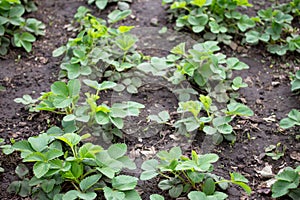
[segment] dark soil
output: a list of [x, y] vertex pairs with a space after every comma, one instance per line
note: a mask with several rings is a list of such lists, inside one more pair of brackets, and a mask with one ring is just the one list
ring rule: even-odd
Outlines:
[[[230, 200], [243, 199], [271, 199], [270, 189], [266, 186], [264, 178], [257, 171], [270, 164], [274, 174], [286, 166], [296, 167], [300, 163], [299, 157], [290, 156], [299, 153], [300, 143], [294, 139], [299, 129], [285, 130], [280, 129], [278, 123], [293, 108], [300, 109], [299, 96], [290, 91], [289, 71], [293, 73], [300, 67], [298, 53], [280, 57], [267, 54], [263, 47], [244, 46], [237, 41], [238, 47], [233, 49], [226, 46], [221, 50], [228, 55], [237, 57], [249, 65], [251, 69], [235, 74], [242, 76], [249, 86], [240, 90], [241, 100], [254, 110], [256, 116], [249, 118], [239, 118], [235, 120], [235, 131], [237, 135], [237, 140], [233, 145], [225, 142], [218, 146], [213, 146], [209, 137], [204, 137], [202, 133], [197, 133], [194, 138], [186, 139], [174, 135], [174, 130], [167, 126], [149, 126], [145, 118], [150, 114], [156, 114], [162, 110], [169, 110], [172, 114], [176, 109], [178, 101], [176, 96], [167, 84], [148, 81], [140, 90], [138, 95], [133, 95], [126, 98], [145, 104], [146, 108], [139, 118], [127, 119], [142, 126], [132, 127], [125, 127], [124, 133], [130, 156], [135, 159], [138, 166], [146, 159], [153, 156], [158, 151], [180, 145], [188, 152], [192, 149], [202, 152], [214, 152], [220, 156], [220, 160], [215, 166], [217, 173], [226, 177], [233, 171], [238, 171], [247, 177], [253, 190], [251, 197], [247, 197], [239, 188], [234, 187], [228, 191]], [[0, 105], [0, 137], [6, 139], [6, 143], [11, 138], [19, 140], [38, 134], [48, 129], [50, 125], [59, 124], [57, 117], [47, 113], [29, 113], [22, 105], [14, 103], [13, 99], [21, 97], [25, 94], [30, 94], [34, 97], [38, 97], [41, 92], [49, 90], [50, 86], [58, 77], [60, 59], [52, 57], [52, 50], [66, 43], [66, 41], [75, 34], [66, 30], [66, 25], [70, 24], [78, 7], [82, 5], [89, 7], [95, 15], [104, 17], [108, 11], [100, 13], [95, 6], [88, 6], [84, 0], [51, 0], [47, 1], [37, 0], [38, 11], [29, 15], [43, 21], [46, 25], [46, 36], [40, 37], [33, 47], [33, 52], [28, 54], [19, 49], [11, 49], [8, 55], [0, 59], [0, 84], [6, 87], [6, 91], [1, 92]], [[196, 42], [186, 33], [171, 32], [163, 36], [157, 33], [163, 26], [172, 27], [166, 12], [162, 6], [160, 0], [135, 0], [131, 6], [133, 13], [128, 20], [123, 22], [124, 25], [136, 25], [134, 32], [139, 38], [138, 49], [142, 51], [147, 55], [158, 56], [165, 56], [171, 48], [184, 40], [190, 44]], [[14, 171], [20, 160], [16, 154], [9, 156], [1, 155], [0, 165], [5, 169], [5, 173], [0, 175], [0, 199], [22, 199], [8, 193], [6, 190], [10, 182], [17, 179]], [[265, 155], [264, 149], [268, 146], [279, 142], [287, 148], [284, 157], [276, 161]], [[157, 187], [157, 182], [153, 180], [139, 183], [138, 189], [144, 199], [149, 199], [150, 194], [157, 193], [162, 193]], [[131, 129], [136, 129], [150, 127], [146, 135], [132, 134]], [[105, 97], [105, 99], [113, 101], [114, 95]], [[256, 3], [254, 9], [264, 6]], [[138, 175], [140, 170], [128, 173]], [[113, 5], [108, 8], [113, 9], [117, 5]], [[179, 116], [173, 115], [174, 119]]]

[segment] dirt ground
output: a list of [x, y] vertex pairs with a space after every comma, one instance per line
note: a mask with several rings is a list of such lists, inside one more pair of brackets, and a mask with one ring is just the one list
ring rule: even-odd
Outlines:
[[[262, 47], [254, 46], [241, 46], [239, 41], [235, 41], [238, 48], [231, 48], [227, 46], [222, 47], [222, 52], [228, 55], [237, 57], [242, 61], [248, 64], [251, 68], [235, 74], [242, 76], [249, 87], [240, 90], [241, 98], [254, 112], [255, 116], [248, 118], [237, 118], [234, 123], [237, 140], [233, 145], [225, 142], [218, 146], [214, 146], [209, 142], [209, 138], [205, 137], [199, 132], [192, 141], [182, 141], [175, 137], [172, 128], [165, 126], [154, 129], [146, 136], [142, 140], [132, 136], [128, 130], [124, 140], [127, 144], [131, 155], [139, 166], [144, 159], [163, 149], [169, 149], [174, 145], [186, 146], [185, 150], [195, 149], [199, 152], [214, 152], [220, 156], [220, 160], [215, 166], [217, 173], [228, 178], [229, 171], [239, 171], [250, 180], [249, 185], [253, 188], [253, 193], [249, 198], [237, 187], [230, 188], [228, 192], [230, 200], [246, 199], [267, 200], [272, 200], [270, 191], [265, 184], [266, 179], [261, 176], [257, 171], [262, 170], [266, 165], [271, 165], [274, 173], [287, 166], [295, 167], [299, 165], [300, 159], [300, 143], [295, 138], [300, 129], [283, 130], [279, 128], [279, 121], [286, 116], [291, 109], [300, 109], [299, 95], [291, 92], [290, 87], [290, 72], [294, 72], [300, 68], [300, 59], [299, 54], [289, 54], [281, 57], [268, 54]], [[58, 79], [60, 58], [52, 58], [52, 51], [67, 42], [68, 38], [73, 37], [74, 33], [66, 31], [66, 25], [70, 24], [78, 7], [83, 5], [91, 9], [94, 15], [104, 17], [108, 11], [101, 12], [94, 6], [88, 6], [85, 0], [37, 0], [38, 11], [29, 15], [35, 17], [46, 24], [46, 35], [37, 39], [33, 46], [33, 52], [27, 53], [19, 49], [11, 49], [8, 55], [0, 58], [0, 84], [6, 87], [6, 91], [0, 93], [0, 137], [9, 142], [10, 137], [18, 140], [30, 137], [48, 129], [50, 125], [59, 124], [57, 117], [47, 113], [29, 113], [22, 105], [14, 103], [13, 99], [29, 94], [37, 98], [41, 92], [49, 90], [51, 84]], [[138, 49], [148, 55], [163, 56], [174, 46], [181, 41], [187, 41], [186, 37], [194, 41], [189, 33], [176, 33], [177, 38], [171, 38], [172, 34], [159, 39], [158, 30], [165, 26], [170, 27], [175, 25], [168, 22], [168, 16], [161, 4], [161, 0], [134, 0], [131, 6], [133, 12], [129, 19], [121, 24], [137, 26], [135, 32], [139, 37]], [[159, 105], [173, 113], [176, 109], [178, 101], [170, 89], [162, 84], [156, 85], [150, 81], [150, 87], [145, 86], [137, 95], [133, 95], [129, 99], [145, 104], [147, 112], [140, 116], [141, 120]], [[0, 174], [0, 199], [23, 199], [9, 194], [6, 190], [10, 182], [18, 178], [13, 173], [20, 160], [16, 154], [5, 156], [1, 154], [1, 166], [5, 169], [5, 173]], [[265, 155], [264, 149], [271, 144], [275, 145], [279, 142], [286, 147], [285, 155], [276, 161]], [[137, 185], [143, 199], [147, 199], [153, 193], [162, 193], [156, 186], [156, 181], [141, 182]], [[256, 3], [254, 8], [258, 9], [261, 4]], [[139, 170], [130, 173], [138, 175]], [[112, 5], [108, 9], [113, 9], [116, 5]], [[107, 96], [107, 100], [113, 96]]]

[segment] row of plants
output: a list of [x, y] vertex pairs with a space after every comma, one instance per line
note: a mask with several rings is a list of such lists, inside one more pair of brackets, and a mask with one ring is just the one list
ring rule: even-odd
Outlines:
[[[127, 146], [120, 143], [114, 144], [105, 149], [101, 146], [88, 142], [91, 134], [84, 134], [87, 126], [101, 133], [102, 139], [108, 143], [115, 141], [114, 136], [123, 137], [124, 119], [129, 116], [138, 116], [144, 105], [132, 101], [112, 103], [101, 102], [100, 96], [107, 90], [136, 94], [142, 84], [144, 76], [160, 77], [182, 89], [176, 90], [179, 101], [178, 112], [181, 118], [172, 124], [168, 111], [163, 111], [157, 115], [148, 116], [150, 120], [175, 127], [178, 133], [188, 136], [195, 134], [206, 134], [212, 136], [214, 143], [219, 144], [225, 139], [232, 142], [236, 140], [234, 130], [230, 124], [237, 116], [252, 116], [253, 112], [245, 105], [238, 102], [238, 88], [247, 87], [240, 76], [232, 79], [232, 71], [247, 69], [247, 65], [236, 58], [228, 58], [223, 54], [219, 52], [218, 42], [212, 41], [197, 44], [187, 51], [184, 42], [172, 49], [170, 55], [162, 58], [146, 56], [135, 50], [137, 38], [130, 33], [132, 26], [121, 26], [113, 29], [114, 24], [124, 19], [131, 14], [130, 10], [115, 10], [109, 14], [107, 22], [90, 14], [88, 9], [80, 7], [75, 17], [76, 30], [80, 31], [76, 38], [70, 39], [68, 43], [53, 52], [53, 56], [65, 55], [61, 67], [60, 78], [65, 80], [52, 83], [50, 91], [42, 94], [38, 99], [33, 99], [28, 94], [14, 101], [25, 104], [33, 112], [47, 111], [62, 115], [62, 127], [52, 127], [47, 132], [20, 142], [11, 141], [12, 145], [2, 145], [5, 154], [9, 154], [15, 151], [21, 152], [22, 161], [35, 163], [31, 169], [22, 163], [15, 171], [21, 180], [13, 182], [8, 190], [24, 197], [28, 196], [46, 199], [94, 199], [98, 196], [103, 196], [107, 199], [141, 199], [136, 189], [138, 178], [123, 174], [122, 169], [127, 168], [131, 170], [136, 169], [135, 163], [126, 156]], [[230, 173], [229, 181], [213, 173], [213, 164], [220, 158], [215, 154], [198, 155], [195, 151], [191, 151], [191, 158], [183, 155], [180, 147], [175, 147], [168, 151], [161, 151], [155, 156], [159, 159], [153, 159], [143, 162], [140, 180], [148, 180], [158, 176], [161, 180], [158, 185], [160, 189], [168, 191], [169, 196], [173, 198], [185, 196], [192, 200], [201, 199], [227, 199], [227, 194], [223, 192], [232, 184], [240, 185], [249, 195], [252, 189], [247, 185], [248, 180], [239, 173]], [[296, 198], [298, 194], [299, 178], [299, 167], [295, 169], [287, 168], [276, 176], [277, 182], [272, 186], [273, 198], [279, 197], [287, 194], [292, 198]], [[184, 87], [183, 81], [190, 81], [195, 88]], [[165, 199], [161, 195], [153, 194], [149, 199]], [[190, 100], [191, 95], [197, 95], [199, 100]]]
[[[186, 133], [196, 130], [211, 129], [208, 134], [233, 135], [232, 127], [228, 123], [236, 116], [254, 114], [249, 108], [229, 97], [219, 98], [219, 102], [229, 103], [221, 118], [217, 113], [217, 109], [209, 96], [213, 90], [210, 86], [209, 80], [194, 78], [193, 73], [201, 73], [201, 64], [208, 63], [204, 68], [206, 72], [215, 75], [216, 81], [224, 84], [222, 90], [237, 90], [243, 82], [234, 85], [230, 79], [232, 70], [248, 68], [245, 64], [234, 58], [226, 59], [225, 55], [213, 53], [220, 49], [215, 42], [200, 43], [190, 50], [190, 55], [175, 50], [183, 50], [181, 44], [173, 49], [174, 54], [170, 55], [166, 58], [161, 58], [145, 56], [134, 48], [137, 38], [128, 32], [134, 27], [122, 26], [115, 28], [111, 26], [131, 14], [130, 10], [116, 10], [108, 15], [108, 23], [90, 14], [88, 9], [80, 6], [74, 20], [78, 25], [80, 31], [76, 38], [70, 39], [66, 46], [62, 46], [53, 52], [54, 57], [65, 54], [61, 67], [60, 77], [69, 80], [52, 83], [50, 91], [42, 94], [38, 99], [33, 99], [28, 94], [14, 101], [28, 105], [29, 110], [34, 112], [45, 111], [53, 112], [62, 116], [62, 127], [52, 127], [46, 132], [22, 141], [14, 142], [12, 146], [2, 146], [7, 150], [21, 152], [22, 163], [30, 162], [34, 163], [33, 168], [28, 169], [25, 165], [20, 165], [16, 171], [18, 175], [22, 180], [13, 182], [8, 190], [23, 196], [37, 196], [44, 199], [94, 199], [99, 195], [103, 195], [107, 199], [140, 199], [139, 195], [135, 190], [138, 178], [122, 174], [122, 168], [136, 169], [135, 165], [126, 155], [127, 148], [125, 144], [113, 144], [106, 149], [100, 146], [84, 141], [91, 136], [84, 133], [84, 126], [91, 127], [102, 127], [102, 140], [111, 141], [114, 136], [122, 137], [123, 119], [128, 116], [137, 116], [144, 105], [133, 101], [115, 103], [111, 105], [101, 101], [100, 96], [101, 92], [111, 89], [120, 92], [125, 90], [130, 93], [138, 93], [137, 79], [143, 80], [138, 76], [128, 78], [129, 69], [134, 69], [142, 75], [147, 74], [146, 66], [156, 75], [162, 76], [165, 72], [171, 76], [164, 78], [180, 83], [188, 72], [190, 76], [190, 80], [202, 86], [205, 95], [201, 95], [198, 101], [189, 101], [181, 102], [179, 108], [183, 112], [189, 111], [194, 114], [193, 118], [187, 117], [184, 122], [178, 121], [175, 127], [181, 124], [187, 128]], [[142, 166], [141, 180], [147, 180], [159, 175], [166, 178], [158, 186], [163, 190], [168, 190], [170, 196], [174, 198], [186, 195], [191, 199], [197, 199], [199, 194], [206, 198], [226, 199], [228, 195], [219, 191], [228, 189], [228, 183], [240, 185], [249, 195], [252, 191], [247, 184], [248, 180], [238, 173], [232, 173], [230, 181], [213, 173], [213, 163], [219, 159], [216, 154], [209, 154], [199, 155], [193, 151], [191, 159], [183, 155], [179, 147], [175, 147], [169, 151], [162, 151], [157, 155], [160, 160], [148, 160]], [[205, 110], [207, 114], [205, 122], [201, 117], [200, 109]], [[201, 53], [207, 46], [211, 46], [210, 52]], [[186, 72], [178, 68], [179, 63], [186, 68]], [[189, 127], [188, 120], [192, 120], [193, 128]], [[132, 86], [127, 83], [126, 79], [131, 79]], [[119, 83], [115, 81], [121, 78], [125, 79]], [[152, 199], [161, 197], [152, 194]], [[196, 112], [192, 109], [197, 104]], [[217, 99], [217, 94], [212, 98]]]
[[288, 51], [300, 51], [300, 40], [299, 29], [293, 25], [293, 21], [295, 22], [299, 19], [300, 13], [300, 0], [292, 0], [291, 2], [268, 8], [259, 10], [256, 16], [252, 17], [241, 12], [242, 8], [253, 7], [247, 0], [166, 0], [162, 0], [163, 5], [168, 5], [170, 16], [170, 18], [176, 20], [176, 26], [178, 29], [187, 28], [191, 30], [195, 33], [203, 35], [203, 40], [216, 40], [228, 45], [237, 40], [237, 38], [242, 38], [242, 44], [251, 44], [249, 45], [265, 44], [269, 52], [279, 55], [284, 55]]
[[[282, 170], [281, 169], [275, 177], [275, 182], [272, 186], [272, 197], [275, 198], [287, 196], [294, 200], [298, 199], [300, 195], [300, 166], [299, 166], [294, 169], [290, 167], [287, 167]], [[299, 120], [300, 122], [300, 113], [297, 109], [292, 109], [288, 114], [288, 116], [280, 121], [280, 127], [284, 129], [288, 129], [300, 125]], [[298, 72], [292, 77], [291, 88], [292, 92], [296, 92], [299, 88], [298, 77], [299, 79], [299, 72]], [[273, 156], [280, 157], [282, 156], [284, 152], [274, 152], [276, 153], [271, 153]], [[296, 134], [296, 140], [299, 140], [299, 136], [300, 135]], [[274, 149], [277, 149], [276, 145]]]
[[30, 12], [38, 10], [34, 2], [35, 1], [27, 0], [1, 0], [0, 3], [0, 55], [6, 55], [8, 51], [10, 45], [17, 47], [22, 47], [29, 53], [32, 49], [32, 43], [36, 41], [36, 36], [43, 35], [45, 34], [44, 30], [45, 26], [42, 22], [34, 18], [29, 18], [25, 19], [23, 16], [24, 14]]

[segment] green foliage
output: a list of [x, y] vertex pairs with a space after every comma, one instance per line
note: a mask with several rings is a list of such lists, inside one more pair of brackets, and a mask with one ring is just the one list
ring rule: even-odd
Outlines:
[[288, 196], [292, 199], [295, 200], [299, 199], [300, 190], [299, 186], [300, 176], [299, 174], [300, 170], [300, 166], [299, 166], [295, 169], [294, 169], [290, 167], [285, 168], [282, 172], [278, 173], [275, 177], [276, 181], [272, 186], [272, 197], [275, 198], [286, 196]]
[[240, 35], [245, 38], [245, 41], [250, 44], [265, 43], [269, 52], [279, 55], [284, 55], [288, 51], [300, 51], [300, 37], [296, 27], [292, 27], [292, 20], [299, 15], [299, 0], [294, 0], [289, 3], [281, 4], [274, 8], [263, 9], [258, 11], [257, 16], [253, 17], [240, 13], [238, 7], [251, 7], [252, 5], [246, 0], [241, 1], [231, 0], [215, 0], [211, 1], [193, 0], [186, 1], [182, 0], [162, 0], [163, 4], [168, 4], [173, 18], [176, 18], [176, 24], [177, 28], [187, 27], [196, 33], [200, 33], [204, 32], [203, 37], [206, 40], [215, 40], [227, 44], [231, 43], [232, 36]]
[[45, 34], [44, 32], [45, 26], [43, 23], [33, 18], [27, 18], [29, 19], [22, 18], [26, 11], [29, 12], [36, 10], [36, 7], [33, 1], [5, 0], [0, 1], [0, 55], [5, 55], [7, 54], [10, 43], [14, 46], [23, 48], [28, 52], [32, 51], [32, 43], [36, 41], [36, 36]]
[[170, 116], [168, 112], [169, 111], [162, 111], [160, 112], [156, 115], [149, 115], [148, 118], [149, 120], [154, 121], [160, 124], [164, 124], [168, 122], [170, 120]]
[[85, 103], [83, 104], [78, 102], [81, 90], [81, 82], [77, 79], [72, 79], [67, 83], [60, 81], [54, 82], [51, 86], [51, 91], [42, 94], [37, 105], [33, 105], [37, 100], [32, 100], [30, 96], [26, 95], [22, 98], [15, 99], [15, 102], [30, 105], [32, 111], [48, 111], [64, 115], [63, 122], [68, 125], [71, 130], [77, 130], [77, 123], [86, 123], [90, 128], [94, 125], [100, 125], [105, 129], [106, 139], [107, 142], [112, 140], [114, 136], [122, 137], [122, 134], [119, 129], [122, 129], [124, 125], [123, 119], [129, 116], [138, 116], [140, 112], [140, 109], [144, 108], [144, 105], [133, 101], [114, 103], [111, 107], [104, 103], [98, 105], [97, 101], [100, 97], [99, 94], [101, 91], [114, 88], [117, 84], [110, 81], [104, 81], [100, 84], [95, 81], [87, 79], [83, 80], [84, 84], [95, 90], [95, 94], [88, 92], [85, 93]]
[[[161, 177], [158, 186], [160, 189], [168, 191], [169, 197], [176, 198], [186, 195], [192, 200], [201, 199], [226, 199], [227, 195], [224, 193], [216, 190], [219, 189], [225, 190], [229, 187], [228, 183], [239, 185], [249, 194], [251, 193], [251, 189], [247, 184], [248, 180], [239, 173], [230, 173], [231, 178], [230, 180], [226, 180], [219, 176], [213, 174], [213, 163], [217, 162], [219, 158], [216, 154], [209, 154], [199, 155], [193, 150], [190, 158], [183, 156], [180, 147], [173, 147], [169, 152], [165, 151], [160, 151], [157, 155], [158, 159], [153, 159], [145, 161], [142, 165], [142, 169], [143, 171], [140, 177], [141, 180], [148, 180], [157, 176]], [[163, 199], [163, 197], [158, 195], [154, 195], [149, 199]]]
[[294, 109], [292, 109], [289, 113], [287, 118], [282, 119], [280, 122], [280, 127], [286, 129], [290, 128], [297, 125], [298, 127], [300, 124], [300, 112], [298, 110]]
[[95, 4], [100, 10], [104, 10], [107, 6], [108, 4], [116, 2], [118, 3], [118, 6], [120, 10], [125, 10], [130, 8], [128, 7], [130, 7], [128, 3], [132, 2], [130, 1], [132, 0], [88, 0], [88, 4], [91, 4], [95, 3]]
[[253, 29], [249, 31], [245, 34], [246, 38], [246, 42], [252, 44], [256, 44], [262, 42], [267, 44], [267, 50], [273, 54], [282, 55], [286, 54], [287, 51], [299, 51], [300, 47], [300, 37], [297, 33], [296, 28], [292, 27], [292, 22], [293, 18], [292, 13], [284, 12], [284, 10], [268, 8], [268, 9], [258, 11], [258, 15], [256, 18], [258, 25]]
[[273, 160], [277, 160], [283, 156], [284, 156], [284, 155], [286, 148], [285, 146], [282, 146], [280, 142], [278, 143], [276, 144], [278, 145], [269, 145], [269, 146], [265, 148], [266, 155], [271, 157]]
[[239, 7], [251, 7], [252, 5], [246, 0], [240, 1], [242, 0], [216, 0], [212, 1], [194, 0], [185, 1], [181, 0], [162, 0], [163, 4], [169, 4], [171, 10], [172, 16], [176, 18], [176, 24], [177, 28], [181, 28], [186, 27], [190, 29], [196, 33], [200, 33], [204, 32], [203, 38], [206, 40], [216, 40], [222, 42], [226, 44], [230, 44], [232, 37], [231, 35], [240, 32], [244, 32], [250, 28], [254, 27], [255, 23], [253, 19], [248, 16], [241, 13], [238, 10]]
[[[175, 92], [179, 93], [179, 98], [183, 99], [184, 94], [184, 100], [179, 103], [178, 113], [183, 113], [181, 118], [173, 125], [182, 134], [188, 134], [195, 130], [200, 130], [212, 136], [215, 143], [218, 144], [223, 141], [223, 138], [230, 141], [234, 141], [235, 137], [233, 130], [229, 123], [236, 116], [253, 116], [253, 111], [245, 105], [236, 102], [233, 98], [238, 97], [233, 92], [239, 88], [248, 86], [243, 82], [241, 77], [237, 77], [231, 81], [233, 71], [238, 70], [249, 69], [248, 65], [240, 61], [236, 57], [228, 58], [223, 54], [217, 52], [221, 49], [216, 41], [205, 41], [207, 42], [195, 44], [192, 49], [186, 50], [184, 42], [171, 49], [171, 54], [164, 58], [152, 57], [148, 63], [144, 62], [137, 66], [139, 70], [145, 73], [150, 73], [156, 76], [162, 76], [174, 84], [178, 85], [185, 80], [189, 80], [196, 84], [199, 88], [207, 93], [207, 95], [201, 94], [198, 101], [189, 101], [190, 94], [198, 94], [192, 88], [177, 90]], [[157, 116], [150, 116], [157, 122], [164, 122]], [[216, 106], [223, 105], [228, 102], [227, 108], [222, 108]], [[192, 116], [185, 114], [190, 112]], [[200, 111], [205, 111], [205, 115]]]
[[35, 106], [36, 102], [38, 101], [37, 99], [33, 99], [30, 95], [23, 95], [23, 97], [22, 98], [18, 98], [14, 99], [14, 102], [19, 103], [21, 103], [26, 106], [27, 109], [31, 112], [32, 112], [36, 111]]
[[95, 199], [97, 195], [96, 191], [103, 191], [105, 198], [116, 193], [126, 196], [131, 195], [140, 200], [139, 194], [134, 189], [138, 180], [134, 177], [119, 174], [123, 168], [135, 169], [135, 164], [126, 156], [127, 148], [126, 144], [113, 144], [105, 151], [101, 146], [90, 143], [80, 143], [90, 135], [79, 136], [77, 133], [65, 133], [61, 130], [59, 131], [55, 127], [56, 131], [50, 130], [46, 133], [41, 134], [35, 137], [31, 137], [27, 140], [16, 142], [13, 146], [14, 149], [21, 152], [21, 157], [23, 162], [30, 162], [34, 164], [32, 169], [34, 176], [29, 180], [26, 175], [29, 171], [26, 166], [22, 164], [17, 167], [16, 172], [23, 181], [13, 181], [9, 187], [8, 191], [16, 193], [23, 197], [28, 196], [37, 197], [45, 199], [74, 199], [78, 198], [83, 199]]
[[293, 92], [299, 90], [300, 88], [300, 70], [298, 70], [295, 75], [294, 77], [293, 75], [293, 79], [291, 83], [292, 86], [291, 89]]
[[53, 56], [57, 57], [65, 53], [65, 57], [64, 61], [61, 65], [61, 77], [66, 76], [70, 79], [74, 79], [83, 76], [89, 76], [93, 80], [104, 77], [113, 82], [119, 82], [118, 84], [114, 89], [115, 91], [120, 92], [125, 90], [129, 93], [133, 94], [138, 92], [138, 88], [142, 85], [140, 75], [132, 72], [128, 72], [128, 70], [141, 63], [142, 55], [135, 50], [135, 43], [137, 42], [137, 38], [129, 33], [133, 26], [121, 26], [116, 29], [111, 27], [111, 25], [127, 17], [131, 12], [130, 10], [123, 10], [125, 11], [116, 10], [108, 15], [110, 27], [109, 25], [108, 27], [103, 19], [97, 18], [88, 13], [89, 10], [81, 6], [75, 16], [76, 21], [82, 25], [80, 28], [81, 31], [76, 38], [70, 39], [66, 46], [60, 47], [53, 51]]

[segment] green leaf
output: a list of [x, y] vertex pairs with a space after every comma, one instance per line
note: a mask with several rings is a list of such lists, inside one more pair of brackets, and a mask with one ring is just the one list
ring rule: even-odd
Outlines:
[[76, 116], [74, 114], [70, 114], [68, 115], [67, 115], [63, 117], [63, 121], [67, 122], [72, 121], [76, 119]]
[[119, 129], [122, 129], [124, 125], [124, 122], [122, 118], [117, 118], [111, 117], [109, 116], [110, 121]]
[[49, 161], [59, 157], [63, 155], [63, 152], [61, 150], [55, 149], [49, 149], [47, 153], [43, 155], [46, 155], [47, 161]]
[[110, 118], [109, 118], [108, 114], [105, 113], [100, 111], [101, 112], [97, 112], [95, 118], [97, 123], [101, 125], [104, 125], [109, 123], [110, 122]]
[[40, 162], [36, 162], [33, 167], [33, 170], [34, 174], [37, 178], [41, 178], [42, 177], [48, 172], [50, 168], [50, 164], [48, 163], [42, 162], [38, 161]]
[[276, 54], [281, 56], [286, 54], [287, 50], [288, 50], [288, 46], [287, 44], [283, 45], [274, 44], [270, 44], [267, 46], [267, 50], [271, 53]]
[[288, 116], [289, 118], [297, 122], [300, 122], [300, 112], [297, 110], [296, 109], [293, 109], [289, 112]]
[[169, 194], [172, 198], [176, 198], [180, 196], [182, 194], [183, 190], [183, 185], [181, 184], [174, 186], [170, 189], [168, 193], [169, 193]]
[[81, 138], [80, 136], [74, 133], [69, 133], [65, 134], [62, 136], [55, 137], [58, 139], [64, 142], [72, 148], [80, 142]]
[[172, 181], [171, 181], [167, 179], [168, 180], [163, 180], [159, 182], [158, 187], [162, 190], [168, 190], [172, 188], [173, 186], [173, 185]]
[[30, 137], [28, 140], [28, 141], [33, 149], [36, 151], [41, 152], [46, 149], [48, 144], [49, 144], [50, 138], [47, 134], [40, 134], [39, 136], [35, 137]]
[[286, 168], [286, 169], [277, 175], [276, 176], [275, 178], [278, 180], [290, 182], [291, 183], [297, 180], [298, 178], [299, 180], [299, 174], [293, 170], [292, 170], [288, 168]]
[[142, 180], [148, 180], [153, 178], [157, 176], [158, 175], [157, 171], [157, 167], [159, 164], [157, 160], [153, 159], [149, 160], [148, 160], [144, 162], [143, 163], [141, 167], [142, 170], [145, 170], [141, 173], [140, 178]]
[[18, 177], [22, 179], [23, 177], [24, 179], [25, 175], [27, 175], [29, 171], [27, 167], [27, 166], [22, 163], [20, 164], [16, 167], [15, 172], [18, 176]]
[[73, 190], [71, 190], [69, 191], [63, 195], [62, 200], [74, 200], [78, 198], [79, 191]]
[[292, 127], [296, 125], [298, 123], [293, 120], [289, 118], [285, 118], [281, 120], [280, 123], [280, 127], [284, 129], [287, 129]]
[[102, 173], [104, 175], [111, 179], [115, 176], [115, 170], [112, 169], [108, 167], [103, 167], [101, 168], [97, 167], [99, 168], [95, 168]]
[[9, 11], [9, 17], [12, 18], [20, 18], [25, 12], [24, 6], [20, 5], [15, 5], [17, 6], [12, 6]]
[[114, 88], [117, 84], [113, 82], [109, 81], [103, 81], [100, 85], [99, 83], [99, 88], [98, 88], [101, 92], [101, 90], [105, 90]]
[[104, 187], [104, 190], [103, 188], [105, 198], [111, 200], [124, 200], [125, 198], [125, 193], [123, 192], [115, 191], [108, 187]]
[[90, 188], [97, 183], [100, 179], [102, 175], [101, 174], [97, 174], [95, 175], [89, 176], [85, 178], [81, 181], [79, 185], [81, 190], [84, 192]]
[[67, 97], [69, 96], [69, 91], [67, 86], [66, 83], [59, 81], [54, 82], [51, 86], [51, 91], [55, 94], [60, 96]]
[[134, 45], [137, 41], [138, 40], [135, 36], [128, 34], [122, 34], [118, 37], [117, 37], [115, 41], [118, 47], [125, 52], [127, 51], [134, 46]]
[[107, 151], [109, 155], [111, 158], [116, 159], [120, 158], [125, 155], [127, 151], [127, 147], [126, 144], [121, 144], [121, 143], [119, 144], [114, 144], [109, 147]]
[[121, 20], [122, 20], [131, 14], [132, 11], [130, 10], [126, 10], [122, 11], [118, 10], [115, 10], [109, 14], [108, 17], [108, 22], [111, 24], [113, 24]]
[[164, 197], [158, 194], [154, 194], [150, 195], [150, 200], [164, 200]]
[[254, 27], [255, 26], [255, 22], [250, 18], [249, 17], [248, 15], [242, 15], [242, 16], [238, 22], [237, 25], [239, 29], [243, 32], [250, 28]]
[[92, 143], [86, 143], [82, 146], [81, 146], [78, 152], [80, 157], [83, 158], [95, 158], [95, 155], [103, 150], [103, 148], [102, 147], [97, 145], [93, 145]]
[[191, 200], [208, 200], [207, 195], [206, 197], [205, 193], [198, 191], [191, 191], [190, 193], [189, 191], [188, 198]]
[[50, 193], [53, 189], [55, 185], [56, 181], [53, 179], [49, 179], [51, 180], [45, 180], [41, 183], [41, 187], [45, 193]]
[[203, 186], [203, 192], [207, 195], [213, 195], [215, 191], [215, 183], [213, 179], [212, 178], [208, 178], [204, 181]]
[[125, 199], [136, 200], [142, 200], [139, 194], [136, 190], [131, 190], [123, 192], [125, 193]]
[[62, 46], [58, 48], [53, 51], [52, 54], [53, 57], [58, 57], [65, 53], [67, 49], [67, 47], [66, 46]]
[[190, 179], [195, 183], [199, 183], [203, 181], [205, 175], [203, 174], [205, 173], [201, 173], [193, 171], [187, 171], [187, 174]]
[[25, 162], [35, 162], [40, 161], [42, 162], [47, 161], [46, 155], [42, 154], [44, 153], [38, 152], [34, 152], [32, 153], [27, 155], [23, 160]]
[[227, 67], [230, 69], [234, 70], [238, 70], [249, 69], [249, 66], [246, 64], [240, 61], [238, 61], [240, 60], [234, 57], [231, 58], [228, 58], [226, 61]]
[[81, 199], [88, 200], [92, 200], [96, 198], [97, 196], [96, 192], [91, 192], [83, 193], [79, 192], [78, 197]]
[[229, 111], [225, 113], [229, 115], [248, 116], [253, 116], [254, 114], [252, 110], [250, 108], [243, 104], [235, 102], [233, 102], [227, 105], [228, 110]]
[[247, 179], [242, 175], [240, 173], [232, 172], [234, 173], [230, 173], [231, 178], [232, 180], [241, 182], [248, 183], [249, 182], [248, 179]]
[[108, 0], [96, 0], [96, 3], [95, 3], [97, 7], [101, 10], [102, 10], [107, 6]]
[[172, 9], [179, 9], [187, 7], [186, 6], [186, 2], [184, 1], [180, 2], [176, 1], [169, 7]]
[[136, 169], [136, 165], [135, 162], [134, 162], [127, 156], [123, 156], [123, 157], [116, 159], [121, 162], [125, 168], [132, 170]]
[[74, 98], [75, 97], [79, 96], [81, 87], [80, 81], [77, 79], [72, 79], [74, 80], [69, 80], [67, 85], [68, 89], [69, 96]]
[[206, 1], [208, 0], [192, 0], [190, 3], [193, 5], [195, 5], [199, 7], [201, 7], [206, 4]]
[[250, 195], [252, 191], [251, 189], [246, 183], [242, 182], [234, 181], [235, 182], [231, 182], [243, 188], [248, 195]]
[[188, 21], [191, 25], [196, 26], [201, 26], [205, 27], [206, 23], [207, 25], [208, 19], [208, 15], [204, 14], [201, 14], [196, 16], [190, 15], [188, 17]]
[[136, 187], [138, 178], [134, 177], [125, 175], [120, 175], [118, 176], [113, 178], [112, 181], [112, 186], [113, 188], [121, 191], [125, 191], [132, 190]]
[[206, 126], [203, 128], [203, 132], [204, 132], [208, 135], [212, 135], [216, 133], [217, 131], [217, 129], [210, 126]]
[[176, 46], [172, 48], [171, 53], [180, 55], [184, 55], [185, 53], [185, 43], [181, 43]]
[[199, 155], [198, 162], [198, 164], [202, 165], [201, 164], [209, 163], [213, 163], [218, 161], [219, 157], [217, 154], [210, 153], [210, 154]]
[[293, 92], [300, 89], [300, 80], [298, 79], [296, 79], [292, 81], [291, 84], [292, 85], [291, 89]]
[[13, 148], [16, 150], [21, 151], [21, 157], [24, 158], [30, 154], [34, 152], [34, 151], [29, 142], [25, 140], [17, 142], [14, 144], [13, 143]]

